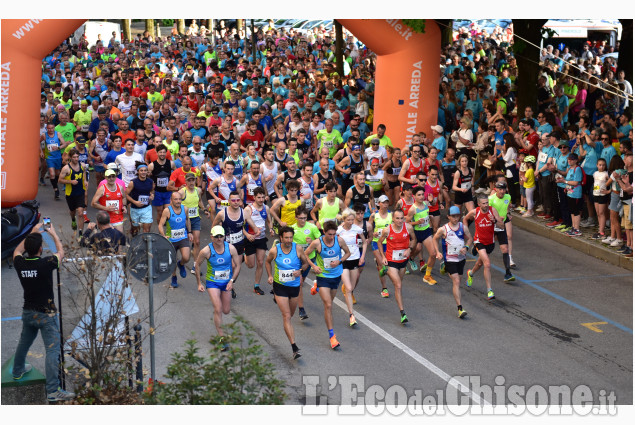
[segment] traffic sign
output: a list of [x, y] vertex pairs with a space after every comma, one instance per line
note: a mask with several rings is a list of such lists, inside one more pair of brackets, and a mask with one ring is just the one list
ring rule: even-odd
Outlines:
[[136, 278], [140, 280], [146, 280], [148, 277], [148, 242], [150, 242], [152, 259], [152, 283], [158, 283], [166, 280], [171, 277], [176, 268], [177, 259], [175, 249], [171, 242], [163, 236], [157, 233], [141, 233], [134, 237], [131, 241], [127, 256], [127, 262], [130, 273]]

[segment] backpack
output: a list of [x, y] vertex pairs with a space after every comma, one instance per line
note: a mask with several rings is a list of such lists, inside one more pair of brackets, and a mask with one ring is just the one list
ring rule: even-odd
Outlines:
[[446, 108], [441, 108], [444, 112], [445, 122], [445, 129], [447, 132], [451, 132], [459, 128], [457, 124], [456, 117], [452, 116], [451, 112]]
[[582, 173], [582, 177], [581, 186], [583, 186], [585, 185], [587, 180], [587, 176], [583, 168], [579, 166], [576, 167], [579, 168], [580, 168]]
[[504, 101], [506, 105], [506, 115], [511, 115], [512, 112], [516, 106], [516, 104], [511, 97], [509, 95], [499, 99], [500, 101]]

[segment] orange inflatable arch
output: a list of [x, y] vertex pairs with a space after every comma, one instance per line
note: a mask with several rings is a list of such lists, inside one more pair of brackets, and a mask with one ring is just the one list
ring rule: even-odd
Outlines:
[[[0, 76], [0, 190], [2, 198], [2, 207], [9, 207], [36, 197], [38, 189], [39, 147], [39, 124], [41, 60], [80, 26], [85, 20], [26, 20], [4, 19], [2, 23], [2, 50]], [[356, 20], [344, 19], [339, 21], [370, 49], [377, 54], [376, 74], [375, 79], [374, 122], [385, 124], [393, 145], [403, 147], [417, 131], [426, 131], [437, 122], [440, 42], [440, 31], [436, 25], [427, 25], [425, 34], [417, 34], [399, 20]]]

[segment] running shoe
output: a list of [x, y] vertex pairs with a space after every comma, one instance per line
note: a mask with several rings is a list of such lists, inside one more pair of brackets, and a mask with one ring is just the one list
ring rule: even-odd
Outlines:
[[569, 227], [564, 223], [560, 224], [559, 225], [554, 227], [555, 230], [560, 230], [564, 228]]
[[259, 295], [264, 295], [264, 291], [258, 286], [254, 286], [254, 293], [255, 293]]
[[507, 282], [515, 281], [517, 279], [510, 273], [506, 273], [504, 277], [504, 281]]
[[51, 402], [66, 401], [71, 400], [75, 398], [75, 393], [64, 390], [63, 389], [58, 387], [58, 389], [54, 392], [47, 395], [47, 401]]
[[355, 299], [354, 293], [351, 293], [352, 302], [354, 305], [357, 304], [356, 297]]
[[614, 239], [609, 245], [609, 246], [614, 248], [619, 247], [621, 247], [623, 244], [621, 239]]
[[237, 295], [234, 289], [232, 287], [231, 294], [232, 299], [238, 298], [237, 297]]
[[571, 226], [565, 226], [559, 230], [560, 232], [567, 235], [571, 232], [572, 228]]
[[177, 278], [176, 276], [172, 276], [171, 284], [172, 288], [177, 288], [179, 287], [178, 283]]
[[405, 269], [405, 275], [410, 275], [411, 273], [410, 269], [407, 267]]
[[544, 211], [544, 207], [541, 205], [540, 205], [536, 208], [536, 212], [542, 212]]
[[74, 217], [71, 223], [72, 230], [77, 230], [77, 223], [75, 218]]
[[628, 249], [627, 245], [623, 244], [625, 245], [623, 245], [615, 251], [618, 253], [621, 253]]
[[541, 213], [536, 215], [537, 219], [538, 218], [544, 219], [543, 218], [548, 216], [548, 214], [543, 212]]
[[488, 300], [495, 299], [495, 296], [493, 290], [490, 289], [487, 294], [487, 296]]
[[580, 226], [586, 228], [595, 226], [595, 220], [592, 218], [588, 218], [587, 220], [581, 221]]
[[43, 178], [40, 178], [39, 181], [41, 186], [45, 186], [46, 184]]
[[604, 244], [609, 244], [613, 242], [614, 240], [615, 239], [610, 236], [609, 236], [604, 239], [600, 241]]
[[628, 248], [627, 251], [623, 252], [622, 254], [627, 257], [632, 258], [633, 254], [633, 250], [630, 248]]
[[220, 337], [219, 340], [219, 341], [222, 345], [220, 352], [224, 352], [228, 351], [229, 347], [229, 344], [226, 342], [224, 342], [224, 337]]
[[379, 273], [380, 277], [382, 277], [386, 275], [387, 271], [387, 266], [383, 266], [380, 270]]
[[179, 262], [177, 264], [179, 268], [180, 277], [185, 278], [187, 277], [187, 272], [185, 266]]
[[522, 215], [522, 217], [526, 218], [531, 217], [535, 214], [528, 212], [524, 212]]
[[308, 319], [308, 316], [304, 308], [302, 307], [300, 308], [299, 309], [299, 316], [300, 320], [304, 320]]
[[330, 339], [331, 348], [334, 349], [338, 348], [340, 345], [340, 344], [337, 340], [335, 335], [333, 335]]
[[467, 280], [466, 285], [469, 287], [471, 287], [473, 283], [473, 280], [472, 271], [470, 268], [467, 272]]
[[358, 324], [357, 323], [357, 322], [354, 315], [352, 314], [351, 313], [349, 320], [349, 326], [352, 327]]
[[440, 265], [440, 272], [443, 276], [444, 275], [446, 274], [445, 263], [443, 260]]
[[403, 324], [408, 323], [408, 319], [406, 314], [405, 313], [401, 315], [401, 319], [400, 320], [401, 324]]
[[421, 260], [419, 270], [421, 273], [425, 273], [427, 269], [427, 263], [425, 263], [422, 261]]
[[562, 224], [562, 220], [554, 220], [554, 221], [546, 223], [546, 227], [553, 228], [554, 228]]
[[56, 190], [55, 193], [55, 198], [53, 199], [58, 200], [60, 199], [60, 195], [58, 190]]
[[299, 351], [295, 351], [293, 354], [293, 359], [295, 360], [301, 357], [301, 355]]
[[195, 266], [192, 266], [191, 271], [190, 269], [191, 273], [191, 274], [195, 274], [196, 273], [195, 268]]
[[458, 317], [462, 319], [463, 318], [467, 315], [467, 312], [463, 309], [459, 309], [458, 312]]
[[599, 240], [604, 238], [605, 236], [604, 234], [597, 232], [590, 237], [590, 239], [595, 240]]
[[17, 376], [13, 375], [13, 379], [16, 380], [20, 380], [25, 374], [29, 373], [32, 369], [32, 365], [28, 363], [25, 363], [24, 371], [19, 375]]
[[422, 280], [432, 286], [433, 285], [434, 285], [438, 282], [434, 279], [433, 279], [431, 275], [427, 275], [427, 274], [421, 279], [424, 279]]
[[317, 282], [315, 282], [311, 288], [310, 292], [312, 296], [313, 295], [316, 295], [318, 291]]
[[388, 298], [389, 296], [388, 290], [385, 288], [383, 289], [382, 289], [381, 293], [380, 293], [383, 298]]
[[86, 214], [84, 214], [83, 216], [84, 220], [85, 225], [86, 224], [90, 223], [90, 220]]
[[408, 262], [408, 263], [410, 267], [411, 271], [413, 271], [413, 272], [417, 270], [417, 267], [415, 261], [413, 259], [409, 259]]
[[542, 217], [538, 217], [541, 218], [543, 220], [548, 221], [548, 222], [552, 220], [553, 220], [553, 216], [549, 215], [546, 215]]
[[569, 236], [574, 237], [578, 237], [582, 236], [582, 233], [580, 229], [572, 229], [571, 234], [570, 232]]

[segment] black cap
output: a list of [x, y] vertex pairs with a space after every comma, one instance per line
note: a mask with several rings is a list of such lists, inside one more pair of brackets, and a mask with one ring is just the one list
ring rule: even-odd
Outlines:
[[504, 182], [498, 182], [495, 184], [495, 188], [500, 189], [505, 189], [507, 188], [507, 184]]
[[85, 144], [87, 141], [85, 137], [81, 136], [79, 136], [78, 138], [77, 136], [76, 143]]

